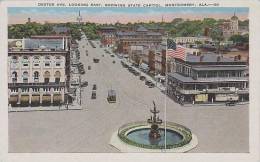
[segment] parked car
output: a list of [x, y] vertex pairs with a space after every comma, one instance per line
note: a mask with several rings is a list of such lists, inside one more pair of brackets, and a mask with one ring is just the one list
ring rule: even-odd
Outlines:
[[109, 103], [115, 103], [116, 101], [116, 91], [111, 89], [111, 90], [108, 91], [108, 95], [107, 99]]
[[97, 88], [96, 84], [93, 84], [93, 86], [92, 90], [96, 90]]
[[96, 91], [92, 91], [91, 99], [96, 99]]
[[153, 82], [150, 80], [146, 80], [145, 85], [148, 85]]
[[234, 101], [228, 101], [227, 103], [226, 101], [226, 106], [235, 106], [236, 102]]
[[93, 62], [96, 63], [100, 62], [99, 61], [99, 59], [95, 58], [93, 58]]
[[133, 70], [133, 74], [136, 76], [139, 76], [140, 74], [140, 72], [134, 71]]
[[87, 81], [83, 81], [82, 83], [81, 81], [81, 87], [85, 87], [88, 86], [88, 82]]
[[115, 63], [115, 60], [113, 60], [112, 63]]
[[155, 86], [155, 84], [154, 83], [150, 83], [148, 84], [149, 88], [154, 88]]
[[85, 71], [80, 71], [80, 74], [85, 74]]
[[91, 66], [88, 66], [88, 70], [91, 70]]
[[143, 76], [138, 77], [141, 79], [139, 80], [143, 80], [142, 81], [146, 79], [146, 78], [147, 77]]

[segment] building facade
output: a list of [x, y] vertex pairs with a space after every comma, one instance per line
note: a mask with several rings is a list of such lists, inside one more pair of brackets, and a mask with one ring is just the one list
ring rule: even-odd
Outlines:
[[43, 38], [45, 39], [35, 38], [16, 40], [15, 44], [13, 40], [9, 40], [9, 44], [14, 44], [17, 46], [9, 47], [8, 56], [8, 90], [9, 104], [13, 107], [18, 106], [18, 107], [22, 106], [26, 107], [31, 106], [42, 106], [59, 105], [65, 102], [66, 84], [66, 58], [69, 52], [68, 39], [63, 37], [46, 39], [47, 37]]
[[230, 58], [226, 58], [215, 54], [206, 54], [199, 56], [189, 54], [186, 57], [186, 61], [179, 59], [174, 59], [174, 71], [168, 74], [168, 78], [167, 95], [177, 101], [181, 103], [205, 103], [226, 102], [230, 101], [241, 102], [249, 101], [248, 66], [246, 62], [239, 60], [235, 60]]
[[116, 33], [117, 29], [114, 27], [106, 26], [108, 27], [101, 27], [98, 31], [98, 35], [100, 36], [101, 40], [100, 39], [102, 46], [107, 47], [113, 47], [115, 45], [116, 41]]
[[150, 46], [148, 47], [155, 46], [159, 46], [162, 41], [162, 34], [158, 32], [152, 32], [142, 26], [140, 26], [133, 31], [124, 32], [120, 31], [121, 32], [117, 32], [116, 38], [117, 52], [119, 53], [128, 54], [130, 49], [130, 46]]
[[204, 44], [208, 42], [212, 42], [212, 38], [204, 36], [200, 36], [202, 37], [177, 37], [173, 38], [174, 42], [177, 44], [189, 44], [187, 43], [192, 44], [196, 44], [196, 42], [200, 42], [200, 43]]

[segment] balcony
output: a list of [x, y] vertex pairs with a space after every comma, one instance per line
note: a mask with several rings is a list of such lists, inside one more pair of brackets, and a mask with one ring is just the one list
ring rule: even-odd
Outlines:
[[228, 93], [234, 93], [245, 94], [249, 93], [249, 88], [238, 88], [232, 87], [222, 88], [224, 87], [212, 89], [208, 89], [198, 90], [200, 89], [194, 90], [186, 90], [179, 87], [177, 87], [176, 90], [183, 94], [196, 94], [211, 93], [219, 93], [223, 94]]
[[8, 83], [8, 87], [16, 88], [23, 87], [63, 87], [65, 86], [65, 82], [56, 83], [54, 82], [51, 82], [47, 83]]

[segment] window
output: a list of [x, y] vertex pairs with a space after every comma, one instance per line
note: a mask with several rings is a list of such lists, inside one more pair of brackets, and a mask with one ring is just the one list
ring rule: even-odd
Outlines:
[[46, 67], [49, 67], [50, 65], [49, 61], [48, 63], [47, 61], [45, 64]]
[[38, 67], [40, 65], [38, 64], [34, 64], [35, 67]]
[[22, 88], [22, 92], [29, 92], [29, 88]]
[[28, 83], [28, 72], [26, 71], [24, 72], [23, 73], [23, 77], [22, 75], [23, 81], [23, 83]]
[[60, 62], [57, 62], [56, 65], [58, 67], [60, 67], [61, 66]]
[[37, 71], [35, 71], [34, 74], [33, 78], [34, 76], [34, 82], [38, 82], [39, 80], [39, 72]]
[[62, 58], [60, 56], [56, 56], [55, 58], [56, 60], [60, 60]]
[[50, 60], [50, 56], [45, 56], [45, 60]]
[[51, 72], [46, 71], [44, 74], [44, 83], [49, 83], [50, 73]]
[[50, 91], [50, 88], [43, 88], [43, 91], [48, 92]]
[[55, 82], [57, 85], [60, 81], [61, 73], [58, 71], [56, 71], [54, 76], [55, 78]]
[[16, 56], [12, 56], [12, 61], [13, 63], [17, 63], [18, 61], [18, 57]]
[[18, 88], [13, 88], [12, 87], [11, 92], [18, 92]]
[[32, 88], [33, 92], [39, 92], [39, 88]]
[[12, 75], [12, 82], [15, 83], [17, 82], [17, 72], [13, 72]]
[[54, 88], [55, 93], [56, 92], [60, 91], [60, 88]]

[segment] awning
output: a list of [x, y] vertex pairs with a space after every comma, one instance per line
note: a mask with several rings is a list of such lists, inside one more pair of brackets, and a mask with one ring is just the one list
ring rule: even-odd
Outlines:
[[43, 95], [42, 97], [42, 101], [45, 102], [51, 102], [51, 96], [49, 95]]
[[32, 95], [31, 100], [31, 102], [40, 102], [40, 95]]
[[9, 102], [16, 103], [18, 102], [18, 96], [10, 96], [9, 101]]
[[24, 103], [30, 102], [29, 101], [29, 95], [23, 95], [22, 94], [21, 99], [20, 101]]
[[58, 102], [62, 101], [62, 95], [60, 94], [57, 94], [53, 95], [53, 100], [54, 102]]

